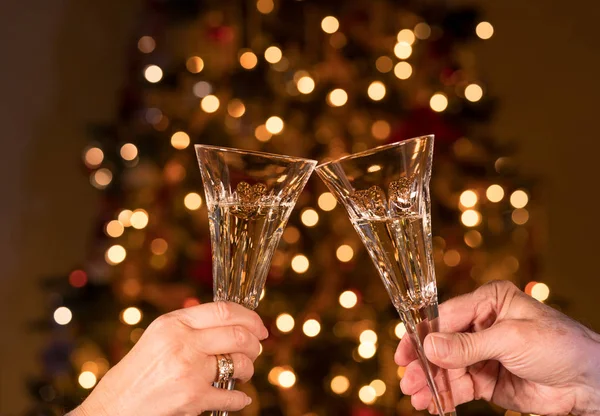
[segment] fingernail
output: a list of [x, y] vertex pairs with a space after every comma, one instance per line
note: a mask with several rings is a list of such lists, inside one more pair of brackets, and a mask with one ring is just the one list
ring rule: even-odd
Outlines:
[[246, 406], [250, 405], [252, 403], [252, 399], [248, 396], [246, 396]]
[[433, 350], [434, 355], [440, 358], [444, 358], [450, 355], [450, 343], [452, 336], [451, 334], [440, 333], [436, 333], [429, 336]]
[[268, 338], [269, 334], [269, 332], [267, 328], [265, 327], [263, 327], [262, 336], [263, 341], [264, 339]]

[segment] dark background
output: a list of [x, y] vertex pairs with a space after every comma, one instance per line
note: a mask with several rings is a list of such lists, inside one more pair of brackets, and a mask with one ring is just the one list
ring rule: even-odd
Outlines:
[[[48, 274], [66, 272], [82, 259], [90, 225], [96, 211], [96, 193], [80, 169], [81, 152], [86, 142], [85, 127], [88, 121], [111, 119], [115, 110], [116, 94], [125, 72], [126, 47], [135, 24], [139, 1], [32, 0], [5, 2], [0, 7], [0, 124], [2, 143], [0, 150], [0, 222], [0, 415], [15, 415], [28, 403], [22, 377], [35, 372], [42, 336], [29, 330], [28, 323], [43, 313], [43, 297], [37, 281]], [[543, 178], [547, 228], [544, 282], [569, 301], [568, 314], [600, 331], [600, 315], [597, 311], [599, 278], [597, 271], [600, 230], [597, 222], [600, 136], [597, 132], [600, 62], [597, 28], [600, 21], [600, 7], [595, 0], [560, 2], [540, 0], [470, 1], [483, 7], [495, 30], [494, 38], [481, 44], [477, 59], [492, 94], [500, 98], [500, 108], [493, 126], [497, 136], [518, 141], [522, 170]]]

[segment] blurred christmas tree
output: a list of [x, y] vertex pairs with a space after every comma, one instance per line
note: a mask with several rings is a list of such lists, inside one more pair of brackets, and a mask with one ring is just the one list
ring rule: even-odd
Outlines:
[[[487, 125], [494, 107], [476, 67], [473, 50], [477, 42], [491, 37], [494, 29], [472, 8], [449, 8], [444, 1], [248, 1], [148, 0], [131, 59], [129, 80], [122, 97], [119, 118], [114, 123], [93, 126], [83, 158], [92, 185], [102, 192], [102, 203], [88, 258], [68, 276], [47, 280], [51, 340], [43, 354], [45, 376], [29, 384], [40, 405], [32, 414], [56, 414], [77, 405], [102, 375], [132, 347], [148, 324], [160, 314], [212, 299], [211, 253], [201, 181], [191, 143], [204, 143], [287, 154], [321, 160], [424, 134], [437, 135], [432, 186], [435, 261], [441, 299], [445, 299], [497, 278], [511, 279], [522, 287], [539, 274], [537, 236], [528, 212], [532, 184], [517, 176], [512, 147], [490, 139]], [[311, 179], [297, 205], [273, 261], [264, 298], [258, 310], [273, 332], [259, 360], [253, 383], [242, 387], [255, 401], [243, 415], [407, 415], [415, 413], [397, 386], [402, 373], [393, 362], [393, 352], [404, 331], [369, 258], [344, 213], [316, 176]], [[461, 409], [461, 415], [497, 412], [485, 404], [470, 404]], [[548, 297], [547, 286], [529, 284], [528, 291], [541, 300]]]

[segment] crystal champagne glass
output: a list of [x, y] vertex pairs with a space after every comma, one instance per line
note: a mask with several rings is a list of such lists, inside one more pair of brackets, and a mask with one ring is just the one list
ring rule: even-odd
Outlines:
[[382, 146], [319, 165], [315, 170], [336, 197], [345, 207], [352, 223], [364, 244], [378, 271], [393, 303], [405, 325], [427, 379], [438, 414], [456, 415], [447, 371], [439, 368], [427, 360], [423, 348], [423, 342], [426, 335], [439, 330], [437, 291], [432, 253], [432, 245], [429, 184], [431, 173], [434, 140], [433, 136], [424, 136]]
[[[196, 144], [195, 148], [201, 172], [207, 202], [213, 261], [213, 280], [214, 300], [236, 302], [253, 311], [258, 305], [273, 255], [297, 199], [316, 165], [317, 161], [266, 153]], [[227, 382], [215, 383], [215, 387], [234, 389], [234, 379]], [[221, 415], [226, 416], [229, 412], [215, 411], [214, 416]]]

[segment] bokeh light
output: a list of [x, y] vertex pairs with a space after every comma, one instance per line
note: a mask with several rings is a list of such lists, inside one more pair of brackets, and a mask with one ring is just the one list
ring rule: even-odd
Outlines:
[[531, 291], [531, 296], [535, 299], [541, 302], [543, 302], [548, 299], [550, 294], [550, 290], [548, 286], [546, 284], [537, 282], [532, 286]]
[[122, 146], [120, 150], [120, 154], [123, 159], [127, 161], [131, 161], [135, 159], [138, 155], [138, 150], [136, 146], [131, 143], [127, 143]]
[[518, 225], [524, 225], [529, 219], [529, 212], [524, 208], [518, 208], [513, 211], [511, 215], [511, 218], [514, 223]]
[[510, 201], [511, 205], [515, 208], [523, 208], [527, 205], [529, 198], [527, 194], [527, 193], [522, 190], [517, 190], [512, 193], [510, 197]]
[[343, 262], [347, 262], [351, 261], [354, 255], [354, 251], [351, 246], [345, 244], [340, 246], [339, 246], [336, 251], [336, 256], [339, 261]]
[[431, 35], [431, 28], [428, 24], [424, 22], [420, 22], [415, 26], [414, 30], [415, 36], [419, 39], [423, 40], [428, 39]]
[[88, 280], [87, 275], [83, 270], [73, 270], [69, 275], [69, 282], [71, 286], [78, 288], [80, 288], [86, 285]]
[[200, 195], [198, 193], [194, 192], [189, 192], [184, 198], [184, 204], [187, 209], [191, 211], [194, 211], [199, 209], [202, 205], [202, 199]]
[[150, 248], [151, 248], [151, 252], [156, 255], [161, 255], [165, 254], [168, 249], [168, 245], [167, 241], [161, 238], [157, 238], [153, 240], [152, 240]]
[[368, 95], [371, 99], [375, 101], [379, 101], [381, 100], [385, 97], [386, 93], [386, 88], [384, 84], [382, 82], [378, 81], [374, 81], [369, 85], [368, 90]]
[[154, 39], [150, 36], [143, 36], [139, 39], [138, 44], [138, 49], [143, 53], [149, 54], [149, 53], [153, 52], [156, 46], [156, 43]]
[[448, 100], [445, 94], [441, 93], [436, 93], [431, 97], [430, 102], [430, 106], [433, 110], [437, 112], [441, 112], [443, 111], [447, 108], [448, 104]]
[[149, 221], [149, 217], [147, 212], [145, 210], [141, 209], [136, 209], [132, 214], [130, 218], [131, 226], [134, 228], [138, 229], [142, 229], [146, 227]]
[[479, 23], [476, 27], [476, 33], [478, 37], [485, 40], [490, 38], [493, 36], [494, 30], [494, 29], [491, 23], [484, 21]]
[[91, 168], [98, 167], [102, 162], [104, 158], [104, 152], [99, 148], [95, 147], [87, 148], [84, 154], [84, 161], [86, 165]]
[[386, 389], [386, 384], [382, 380], [376, 379], [377, 380], [373, 380], [370, 384], [370, 386], [374, 388], [377, 396], [379, 397], [383, 395], [385, 393]]
[[483, 239], [481, 234], [479, 231], [475, 230], [469, 230], [469, 231], [465, 233], [464, 238], [465, 244], [470, 247], [473, 248], [479, 247], [482, 243]]
[[393, 67], [393, 62], [391, 58], [387, 56], [381, 56], [376, 60], [375, 64], [378, 71], [382, 73], [387, 73], [391, 71]]
[[318, 223], [319, 219], [319, 215], [316, 210], [315, 210], [311, 208], [306, 208], [308, 209], [303, 210], [301, 214], [301, 220], [304, 225], [308, 227], [313, 227]]
[[285, 388], [291, 388], [296, 382], [296, 376], [292, 370], [286, 369], [281, 372], [278, 377], [278, 383], [280, 387]]
[[237, 99], [234, 99], [230, 101], [228, 105], [227, 110], [230, 116], [237, 118], [241, 117], [245, 114], [246, 108], [245, 110], [245, 106], [241, 100]]
[[273, 0], [258, 0], [256, 4], [257, 9], [260, 13], [264, 14], [268, 14], [272, 12], [274, 8], [274, 4]]
[[294, 256], [291, 262], [291, 266], [294, 271], [299, 274], [301, 274], [305, 273], [308, 269], [310, 265], [308, 258], [305, 256], [300, 254], [295, 256]]
[[239, 59], [240, 63], [241, 66], [245, 69], [249, 70], [255, 68], [258, 62], [258, 59], [256, 55], [251, 51], [246, 51], [241, 54]]
[[413, 70], [412, 71], [412, 67], [408, 62], [402, 61], [398, 63], [397, 63], [394, 68], [394, 74], [398, 79], [405, 80], [409, 78], [412, 74]]
[[317, 320], [313, 319], [308, 319], [303, 325], [303, 331], [306, 336], [311, 337], [315, 337], [319, 334], [321, 330], [321, 326], [319, 322]]
[[272, 134], [268, 131], [265, 124], [260, 124], [262, 125], [257, 126], [255, 130], [255, 135], [256, 139], [262, 142], [266, 142], [270, 140], [272, 138]]
[[105, 230], [106, 234], [111, 237], [115, 238], [119, 237], [123, 234], [124, 230], [124, 227], [122, 223], [117, 220], [112, 220], [106, 225]]
[[214, 95], [207, 95], [207, 96], [203, 98], [201, 102], [201, 109], [207, 113], [213, 113], [217, 111], [219, 107], [220, 103], [219, 99]]
[[478, 201], [478, 197], [476, 193], [472, 190], [466, 190], [461, 193], [461, 194], [459, 199], [462, 206], [469, 208], [470, 208], [476, 205]]
[[120, 263], [125, 260], [126, 256], [126, 251], [124, 247], [120, 245], [113, 245], [106, 251], [105, 258], [108, 264], [112, 265], [116, 265]]
[[205, 81], [200, 81], [193, 85], [193, 91], [194, 95], [200, 98], [202, 98], [212, 93], [212, 88], [211, 84]]
[[71, 322], [72, 318], [72, 313], [70, 309], [66, 307], [62, 306], [61, 306], [54, 311], [53, 317], [56, 323], [60, 325], [66, 325]]
[[413, 31], [409, 29], [402, 29], [397, 35], [397, 41], [400, 42], [405, 42], [410, 45], [412, 45], [415, 41], [415, 35]]
[[326, 33], [331, 34], [335, 33], [339, 28], [339, 23], [338, 19], [332, 16], [328, 16], [322, 19], [321, 26], [322, 30]]
[[309, 76], [303, 76], [297, 80], [297, 88], [300, 93], [305, 94], [309, 94], [314, 90], [315, 86], [315, 81]]
[[279, 134], [283, 131], [284, 127], [284, 123], [282, 119], [280, 117], [276, 116], [272, 116], [267, 119], [265, 126], [268, 132], [274, 135]]
[[186, 62], [186, 67], [188, 71], [195, 74], [199, 73], [203, 70], [204, 66], [204, 62], [203, 61], [200, 57], [196, 56], [191, 56]]
[[376, 351], [377, 348], [375, 344], [371, 343], [361, 343], [358, 347], [358, 352], [359, 356], [365, 359], [369, 359], [371, 358], [375, 355]]
[[368, 329], [369, 330], [365, 330], [360, 334], [359, 339], [361, 343], [370, 343], [374, 344], [377, 342], [378, 338], [376, 333], [372, 330]]
[[399, 42], [395, 45], [394, 50], [394, 54], [400, 59], [406, 59], [410, 57], [412, 53], [412, 48], [410, 44], [406, 42]]
[[333, 90], [329, 93], [327, 98], [328, 104], [334, 107], [338, 107], [342, 106], [347, 103], [348, 99], [348, 95], [345, 90], [341, 89], [342, 88], [338, 88]]
[[349, 291], [344, 291], [339, 297], [339, 302], [341, 306], [347, 309], [350, 309], [357, 305], [358, 299], [357, 295], [354, 291], [348, 290]]
[[332, 211], [336, 206], [337, 205], [337, 201], [333, 194], [329, 192], [324, 192], [319, 196], [318, 201], [318, 207], [324, 211]]
[[161, 68], [159, 66], [155, 65], [148, 65], [144, 70], [144, 76], [148, 82], [153, 83], [157, 83], [161, 80], [163, 76], [163, 72]]
[[456, 267], [459, 263], [460, 265], [461, 258], [460, 253], [456, 250], [453, 249], [449, 250], [444, 253], [443, 260], [446, 265], [450, 267]]
[[95, 374], [90, 371], [84, 371], [78, 376], [78, 381], [81, 387], [85, 389], [89, 389], [93, 388], [96, 384], [97, 382], [97, 378]]
[[121, 318], [122, 322], [128, 325], [132, 326], [137, 324], [141, 321], [142, 317], [142, 313], [138, 308], [134, 307], [129, 307], [127, 308], [121, 312]]
[[118, 215], [118, 221], [125, 227], [130, 227], [131, 225], [131, 221], [130, 223], [131, 216], [134, 212], [126, 209], [121, 211]]
[[102, 168], [92, 173], [90, 181], [92, 185], [98, 189], [103, 189], [107, 187], [112, 181], [113, 177], [112, 172], [106, 168]]
[[373, 137], [379, 140], [384, 140], [388, 138], [391, 132], [391, 127], [389, 123], [385, 120], [377, 120], [372, 124], [371, 129], [371, 133]]
[[472, 102], [476, 102], [480, 100], [483, 96], [483, 90], [480, 85], [474, 84], [469, 84], [465, 89], [465, 96], [468, 100]]
[[501, 186], [497, 184], [493, 184], [488, 187], [486, 191], [486, 196], [489, 201], [495, 203], [501, 201], [504, 197], [504, 190]]
[[332, 391], [336, 394], [340, 395], [345, 393], [349, 388], [350, 386], [350, 382], [348, 378], [342, 375], [337, 375], [331, 380], [330, 387]]
[[463, 212], [461, 216], [461, 221], [465, 226], [470, 227], [474, 227], [480, 224], [481, 222], [481, 214], [477, 211], [472, 209], [468, 209]]
[[364, 386], [360, 388], [358, 395], [360, 400], [364, 403], [369, 405], [375, 403], [377, 396], [375, 389], [371, 386]]
[[271, 46], [266, 49], [264, 54], [265, 58], [266, 61], [272, 64], [274, 64], [278, 62], [282, 59], [283, 55], [281, 49], [276, 46]]
[[398, 339], [402, 339], [403, 337], [406, 333], [407, 332], [404, 323], [400, 322], [395, 326], [394, 331], [394, 333]]
[[190, 143], [190, 139], [189, 135], [185, 132], [181, 131], [176, 131], [171, 137], [171, 144], [175, 149], [182, 150], [188, 147]]
[[284, 333], [288, 333], [292, 331], [295, 325], [295, 321], [294, 319], [290, 314], [284, 313], [285, 314], [280, 314], [276, 319], [276, 326], [278, 330]]

